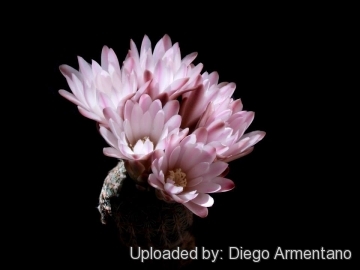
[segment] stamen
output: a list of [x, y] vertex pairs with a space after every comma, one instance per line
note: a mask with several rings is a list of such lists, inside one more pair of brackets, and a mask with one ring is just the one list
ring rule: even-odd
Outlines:
[[182, 172], [181, 168], [177, 168], [179, 169], [172, 170], [171, 169], [166, 177], [174, 181], [176, 186], [186, 187], [187, 184], [186, 173]]

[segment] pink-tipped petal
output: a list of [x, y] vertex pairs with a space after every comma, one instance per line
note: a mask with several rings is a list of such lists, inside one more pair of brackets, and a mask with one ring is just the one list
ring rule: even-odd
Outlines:
[[168, 102], [167, 102], [164, 107], [163, 109], [165, 116], [165, 122], [167, 122], [171, 116], [178, 114], [180, 107], [179, 102], [176, 100], [172, 100]]
[[181, 116], [179, 115], [173, 115], [166, 123], [163, 128], [163, 129], [167, 129], [171, 131], [175, 129], [175, 128], [179, 128], [181, 123]]
[[133, 40], [130, 40], [130, 48], [132, 56], [138, 60], [139, 60], [139, 53], [135, 44]]
[[164, 184], [160, 182], [154, 174], [150, 174], [152, 175], [149, 175], [148, 181], [151, 186], [158, 189], [163, 190], [163, 186]]
[[201, 182], [201, 183], [189, 189], [190, 190], [197, 190], [198, 193], [213, 193], [219, 191], [221, 188], [222, 187], [218, 184], [209, 182]]
[[235, 186], [234, 182], [232, 180], [220, 177], [217, 177], [213, 179], [212, 182], [213, 183], [219, 184], [221, 187], [221, 189], [216, 192], [225, 192], [233, 189]]
[[70, 78], [72, 78], [72, 74], [74, 74], [78, 77], [81, 77], [80, 73], [78, 73], [80, 72], [71, 67], [67, 65], [60, 65], [59, 68], [60, 72], [64, 75], [63, 76]]
[[91, 67], [82, 57], [78, 56], [79, 70], [81, 74], [83, 74], [85, 80], [89, 81], [89, 83], [92, 78], [93, 80], [93, 75]]
[[241, 111], [243, 109], [243, 105], [241, 99], [238, 99], [236, 100], [231, 103], [231, 109], [232, 109], [234, 113]]
[[183, 205], [185, 206], [192, 212], [196, 215], [203, 218], [207, 217], [208, 213], [208, 208], [200, 206], [199, 205], [194, 203], [191, 201], [188, 202]]
[[106, 108], [104, 108], [103, 111], [104, 117], [109, 121], [111, 118], [114, 122], [118, 123], [122, 123], [122, 120], [118, 114], [112, 109], [108, 107]]
[[96, 121], [100, 123], [104, 123], [103, 119], [99, 117], [99, 116], [91, 112], [86, 110], [79, 106], [78, 105], [78, 109], [80, 113], [84, 116], [88, 118]]
[[124, 156], [117, 150], [113, 148], [109, 147], [108, 148], [104, 148], [103, 151], [104, 155], [111, 157], [118, 158], [124, 158]]
[[124, 109], [124, 120], [131, 120], [131, 116], [134, 105], [134, 102], [132, 100], [128, 100], [125, 104]]
[[141, 55], [144, 55], [150, 48], [151, 50], [151, 42], [148, 36], [146, 35], [145, 35], [142, 42], [140, 51]]
[[121, 69], [120, 68], [119, 62], [117, 57], [113, 49], [110, 48], [108, 52], [108, 63], [112, 65], [110, 66], [113, 66], [115, 70], [115, 72], [120, 72]]
[[168, 92], [170, 96], [176, 91], [178, 90], [186, 84], [189, 80], [189, 78], [181, 78], [183, 79], [179, 79], [175, 81], [169, 86], [166, 88], [166, 92]]
[[106, 140], [109, 145], [115, 148], [116, 148], [117, 144], [117, 140], [116, 138], [111, 131], [106, 128], [102, 126], [101, 125], [99, 130], [104, 139]]
[[185, 56], [182, 61], [182, 63], [183, 63], [187, 66], [194, 61], [198, 54], [197, 52], [194, 52], [190, 54]]
[[103, 46], [102, 52], [101, 55], [101, 63], [102, 69], [103, 67], [106, 71], [108, 68], [108, 56], [109, 48], [107, 46]]
[[240, 158], [249, 154], [254, 150], [254, 147], [251, 147], [249, 148], [243, 152], [233, 155], [220, 157], [221, 160], [225, 162], [230, 162], [236, 159]]
[[162, 43], [163, 41], [165, 51], [169, 50], [171, 48], [172, 44], [171, 37], [170, 39], [169, 35], [165, 34], [162, 39]]
[[149, 95], [145, 94], [143, 96], [142, 94], [139, 100], [139, 104], [143, 112], [147, 111], [149, 108], [152, 102], [152, 101]]
[[152, 118], [155, 118], [156, 114], [161, 110], [162, 106], [161, 102], [158, 100], [154, 100], [150, 106], [149, 110], [148, 110], [150, 113]]
[[70, 101], [76, 105], [80, 106], [84, 106], [84, 104], [77, 99], [73, 94], [67, 91], [61, 89], [60, 91], [59, 89], [59, 94]]
[[114, 106], [109, 96], [105, 93], [101, 92], [97, 92], [98, 96], [97, 95], [98, 102], [102, 108], [104, 108], [108, 107], [113, 108]]
[[207, 128], [201, 127], [197, 129], [192, 133], [196, 135], [197, 142], [204, 143], [208, 142], [207, 141], [208, 133], [206, 129]]

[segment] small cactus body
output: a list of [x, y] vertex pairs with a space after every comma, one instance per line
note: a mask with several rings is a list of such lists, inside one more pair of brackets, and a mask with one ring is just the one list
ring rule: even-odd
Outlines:
[[106, 225], [108, 218], [112, 216], [112, 212], [110, 199], [119, 195], [119, 190], [123, 182], [126, 177], [126, 171], [124, 163], [121, 159], [118, 164], [111, 170], [105, 179], [102, 188], [99, 199], [99, 204], [98, 209], [100, 213], [101, 217], [101, 222]]

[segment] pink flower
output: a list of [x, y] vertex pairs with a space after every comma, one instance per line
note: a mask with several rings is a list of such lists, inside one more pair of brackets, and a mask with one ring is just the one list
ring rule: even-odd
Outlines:
[[107, 122], [103, 114], [103, 109], [109, 107], [121, 113], [124, 105], [125, 101], [132, 97], [141, 85], [138, 84], [136, 77], [131, 71], [126, 69], [126, 65], [121, 69], [117, 58], [113, 50], [104, 45], [102, 50], [101, 59], [101, 66], [93, 60], [91, 65], [82, 58], [78, 56], [79, 67], [79, 71], [67, 65], [60, 66], [60, 70], [65, 77], [73, 94], [64, 90], [59, 90], [59, 93], [70, 101], [77, 105], [81, 114], [106, 126]]
[[144, 37], [139, 53], [132, 39], [130, 45], [131, 49], [128, 54], [121, 69], [118, 59], [113, 50], [104, 45], [101, 55], [101, 66], [95, 60], [90, 64], [86, 62], [83, 58], [78, 57], [79, 67], [79, 71], [67, 65], [61, 65], [60, 70], [66, 79], [71, 89], [72, 93], [64, 90], [58, 90], [61, 95], [78, 106], [79, 112], [86, 117], [96, 121], [107, 127], [108, 123], [103, 113], [103, 109], [108, 107], [116, 111], [122, 117], [123, 109], [125, 102], [131, 98], [137, 102], [142, 94], [148, 94], [153, 100], [160, 99], [164, 105], [166, 101], [175, 99], [185, 92], [194, 90], [200, 85], [202, 80], [200, 74], [203, 64], [195, 66], [191, 63], [196, 57], [198, 53], [192, 53], [181, 59], [180, 49], [178, 43], [172, 44], [169, 36], [165, 35], [156, 45], [152, 53], [151, 42], [147, 36]]
[[148, 159], [151, 153], [156, 150], [163, 150], [165, 147], [165, 139], [171, 134], [175, 134], [183, 139], [188, 130], [179, 131], [179, 127], [181, 122], [181, 117], [178, 113], [179, 109], [179, 102], [176, 100], [169, 101], [163, 107], [159, 100], [153, 100], [147, 95], [142, 95], [137, 103], [129, 99], [125, 105], [123, 118], [113, 110], [109, 108], [104, 109], [104, 114], [109, 124], [109, 129], [101, 125], [100, 130], [101, 134], [111, 147], [104, 149], [104, 154], [108, 156], [128, 160], [143, 160]]
[[219, 82], [219, 75], [215, 72], [201, 74], [203, 64], [192, 64], [198, 53], [192, 53], [182, 58], [178, 43], [172, 44], [170, 37], [166, 35], [156, 43], [153, 51], [149, 38], [145, 35], [139, 51], [131, 39], [130, 49], [121, 67], [113, 50], [104, 45], [101, 55], [101, 65], [94, 61], [90, 64], [78, 56], [79, 70], [66, 65], [60, 66], [60, 70], [65, 77], [72, 92], [58, 90], [61, 95], [77, 105], [81, 114], [98, 122], [101, 134], [110, 146], [104, 149], [105, 155], [123, 160], [128, 174], [136, 183], [139, 188], [148, 188], [148, 184], [155, 188], [157, 196], [163, 200], [181, 203], [198, 216], [205, 218], [208, 214], [208, 207], [213, 206], [214, 200], [208, 193], [223, 192], [231, 190], [235, 186], [231, 180], [224, 178], [228, 168], [228, 162], [246, 155], [253, 150], [253, 146], [265, 136], [264, 131], [245, 132], [254, 119], [254, 112], [244, 111], [241, 100], [234, 100], [232, 96], [236, 87], [235, 83]]
[[141, 43], [140, 55], [132, 39], [130, 45], [131, 49], [127, 56], [125, 66], [128, 70], [133, 70], [140, 85], [144, 85], [146, 82], [150, 82], [144, 91], [139, 91], [136, 96], [146, 93], [153, 99], [161, 99], [163, 103], [170, 99], [175, 99], [185, 92], [194, 90], [202, 81], [200, 73], [203, 66], [201, 63], [195, 66], [191, 63], [196, 57], [198, 53], [192, 53], [181, 59], [181, 55], [178, 42], [173, 45], [169, 36], [167, 34], [157, 42], [152, 53], [151, 44], [149, 39], [146, 35]]
[[195, 91], [188, 92], [183, 94], [180, 112], [182, 116], [182, 127], [189, 127], [193, 131], [199, 120], [201, 116], [205, 111], [209, 103], [212, 102], [216, 104], [219, 103], [225, 99], [231, 97], [236, 87], [234, 83], [229, 83], [225, 82], [218, 84], [219, 77], [217, 72], [213, 72], [209, 75], [206, 71], [202, 76], [202, 82], [201, 87]]
[[180, 113], [182, 116], [182, 127], [189, 127], [197, 137], [197, 141], [215, 147], [217, 155], [217, 159], [228, 162], [246, 155], [253, 151], [253, 146], [265, 136], [265, 132], [261, 131], [256, 131], [244, 134], [246, 130], [252, 122], [254, 118], [254, 112], [242, 111], [243, 107], [241, 100], [233, 100], [231, 97], [235, 90], [236, 86], [234, 83], [227, 83], [225, 82], [218, 84], [219, 75], [215, 72], [209, 74], [205, 72], [202, 76], [203, 80], [203, 86], [199, 90], [186, 93], [183, 96], [184, 98], [181, 105]]
[[198, 123], [198, 127], [194, 132], [200, 142], [211, 145], [216, 148], [217, 159], [229, 162], [249, 154], [253, 150], [253, 146], [258, 142], [263, 139], [266, 133], [262, 131], [255, 131], [244, 134], [246, 130], [252, 122], [254, 118], [254, 112], [242, 111], [242, 105], [241, 100], [234, 100], [230, 98], [226, 98], [223, 102], [218, 104], [211, 102], [209, 104]]
[[148, 180], [150, 185], [157, 189], [163, 199], [176, 202], [181, 203], [195, 214], [201, 217], [206, 217], [208, 214], [208, 207], [212, 206], [214, 202], [213, 198], [207, 193], [222, 192], [229, 191], [234, 187], [234, 183], [230, 180], [222, 177], [221, 175], [228, 167], [227, 163], [220, 161], [214, 161], [216, 154], [215, 149], [211, 146], [196, 142], [196, 135], [189, 135], [182, 140], [175, 135], [171, 135], [166, 142], [165, 152], [161, 153], [159, 157], [154, 160], [151, 167], [152, 171]]

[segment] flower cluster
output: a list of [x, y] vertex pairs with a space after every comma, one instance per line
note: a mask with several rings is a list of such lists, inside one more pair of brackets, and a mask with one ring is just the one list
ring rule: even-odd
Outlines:
[[94, 61], [90, 64], [78, 56], [79, 70], [66, 65], [60, 66], [60, 70], [66, 79], [72, 92], [62, 90], [58, 91], [63, 97], [76, 104], [81, 114], [99, 123], [100, 133], [110, 146], [104, 149], [104, 155], [124, 160], [129, 174], [135, 181], [145, 181], [156, 189], [158, 197], [166, 201], [174, 201], [183, 204], [196, 215], [206, 218], [209, 207], [213, 205], [213, 199], [208, 193], [229, 191], [234, 187], [234, 183], [225, 177], [228, 167], [228, 162], [241, 157], [251, 152], [254, 145], [264, 137], [265, 132], [259, 131], [244, 133], [254, 119], [254, 112], [244, 111], [241, 99], [233, 100], [232, 95], [236, 87], [234, 83], [219, 83], [218, 73], [201, 73], [203, 64], [192, 64], [198, 53], [192, 53], [182, 58], [178, 43], [172, 44], [170, 37], [166, 34], [152, 49], [150, 39], [145, 35], [139, 52], [133, 41], [130, 42], [130, 50], [121, 67], [113, 50], [104, 46], [101, 55], [101, 65]]

